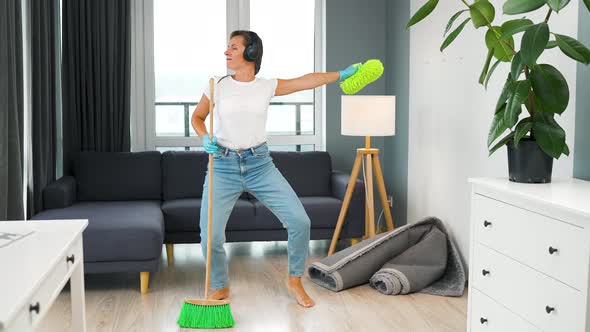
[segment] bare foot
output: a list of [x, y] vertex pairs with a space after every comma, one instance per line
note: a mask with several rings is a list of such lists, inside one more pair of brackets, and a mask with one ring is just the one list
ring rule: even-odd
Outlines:
[[228, 287], [220, 289], [213, 289], [213, 291], [208, 295], [208, 299], [221, 300], [229, 298], [230, 289], [229, 286]]
[[304, 289], [301, 282], [301, 277], [289, 276], [287, 286], [288, 291], [291, 296], [294, 296], [298, 304], [306, 308], [313, 307], [315, 303], [309, 296]]

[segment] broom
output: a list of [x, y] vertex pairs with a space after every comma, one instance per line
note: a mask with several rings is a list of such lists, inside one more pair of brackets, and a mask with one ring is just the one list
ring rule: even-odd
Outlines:
[[[235, 323], [230, 309], [229, 300], [218, 300], [208, 299], [208, 295], [210, 283], [211, 246], [212, 230], [212, 210], [213, 198], [212, 194], [213, 190], [213, 155], [209, 153], [209, 169], [208, 212], [207, 249], [206, 276], [205, 289], [205, 299], [185, 299], [177, 323], [180, 327], [195, 328], [224, 328], [233, 327]], [[209, 82], [210, 84], [210, 94], [209, 109], [211, 138], [213, 138], [213, 115], [214, 93], [214, 81], [212, 77]]]

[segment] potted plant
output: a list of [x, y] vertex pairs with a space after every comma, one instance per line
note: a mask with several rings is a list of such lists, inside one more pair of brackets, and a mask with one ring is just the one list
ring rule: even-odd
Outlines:
[[[471, 4], [464, 0], [460, 0], [465, 7], [450, 18], [444, 32], [445, 38], [440, 48], [441, 52], [452, 43], [470, 21], [476, 29], [482, 28], [486, 29], [485, 40], [487, 55], [478, 82], [486, 87], [495, 69], [502, 63], [510, 64], [510, 70], [494, 110], [494, 114], [487, 141], [490, 155], [507, 144], [509, 169], [509, 177], [511, 181], [531, 183], [545, 183], [551, 181], [553, 158], [558, 159], [562, 154], [569, 155], [565, 132], [555, 119], [555, 115], [561, 115], [565, 110], [569, 101], [569, 88], [566, 80], [557, 68], [549, 64], [536, 62], [546, 49], [557, 47], [567, 56], [586, 65], [590, 62], [590, 50], [574, 38], [550, 30], [548, 23], [553, 12], [558, 12], [568, 5], [571, 0], [506, 0], [502, 8], [504, 15], [519, 15], [539, 10], [547, 10], [543, 22], [535, 23], [524, 16], [498, 24], [494, 22], [496, 9], [488, 0], [475, 0]], [[411, 18], [407, 25], [406, 29], [427, 17], [436, 7], [440, 0], [428, 0]], [[516, 49], [514, 39], [522, 32], [520, 49]], [[453, 25], [461, 16], [467, 16], [452, 31]], [[586, 6], [590, 11], [590, 0], [584, 0]], [[526, 113], [521, 117], [523, 106]], [[506, 135], [500, 138], [507, 131]]]

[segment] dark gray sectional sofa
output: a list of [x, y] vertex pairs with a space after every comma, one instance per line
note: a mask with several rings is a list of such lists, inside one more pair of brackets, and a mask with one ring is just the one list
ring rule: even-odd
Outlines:
[[[166, 244], [169, 265], [172, 260], [172, 245], [176, 243], [200, 243], [199, 215], [204, 179], [208, 158], [206, 153], [193, 151], [141, 152], [117, 153], [83, 152], [76, 159], [73, 176], [64, 176], [43, 189], [44, 210], [31, 218], [37, 220], [62, 219], [89, 219], [89, 224], [83, 235], [85, 273], [123, 272], [141, 272], [142, 292], [146, 292], [149, 273], [157, 271], [160, 260], [162, 244]], [[299, 196], [311, 220], [311, 239], [328, 239], [332, 237], [349, 179], [348, 174], [332, 170], [330, 155], [326, 152], [274, 152], [270, 153], [276, 165]], [[228, 222], [226, 236], [227, 242], [287, 240], [287, 233], [278, 220], [268, 209], [249, 194], [244, 193], [237, 202]], [[340, 238], [361, 237], [364, 232], [364, 184], [357, 179], [355, 189]]]

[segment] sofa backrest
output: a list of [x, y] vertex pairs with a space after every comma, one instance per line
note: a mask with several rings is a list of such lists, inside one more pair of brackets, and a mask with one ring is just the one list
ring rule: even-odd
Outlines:
[[324, 151], [297, 152], [273, 151], [271, 155], [276, 166], [290, 184], [298, 196], [331, 196], [332, 192], [331, 185], [331, 178], [332, 168], [330, 155]]
[[[309, 152], [292, 152], [272, 151], [271, 155], [276, 166], [299, 196], [328, 196], [332, 195], [331, 184], [331, 160], [328, 153], [319, 151]], [[201, 151], [167, 151], [162, 154], [162, 177], [163, 199], [168, 200], [186, 198], [202, 197], [208, 158], [206, 153]], [[241, 198], [245, 198], [249, 195], [243, 194]]]
[[197, 151], [167, 151], [162, 154], [162, 164], [163, 200], [169, 200], [187, 198], [198, 198], [202, 197], [203, 187], [207, 168], [208, 156], [205, 152]]
[[162, 191], [161, 178], [161, 153], [157, 151], [147, 151], [143, 152], [80, 152], [75, 160], [74, 174], [77, 185], [77, 201], [107, 201], [130, 200], [160, 200]]

